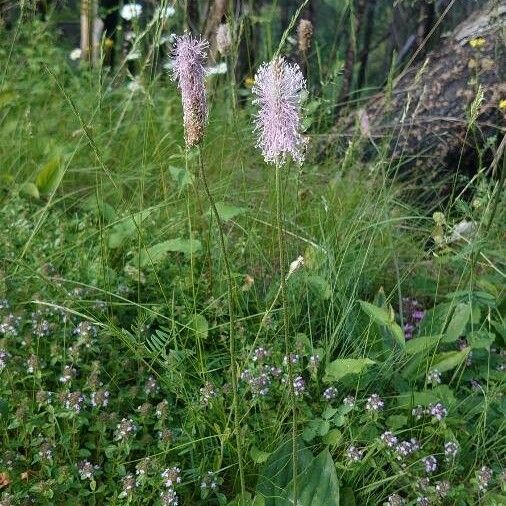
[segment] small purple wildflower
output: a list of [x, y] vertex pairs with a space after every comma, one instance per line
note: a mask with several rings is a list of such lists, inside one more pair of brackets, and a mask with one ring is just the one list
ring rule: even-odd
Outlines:
[[320, 357], [318, 354], [314, 354], [309, 357], [309, 367], [313, 369], [317, 369], [320, 363]]
[[346, 406], [350, 407], [354, 407], [355, 405], [356, 400], [354, 396], [350, 395], [347, 395], [343, 400], [343, 404]]
[[130, 438], [130, 436], [134, 435], [137, 430], [137, 427], [131, 419], [123, 418], [116, 428], [115, 435], [114, 439], [118, 441], [122, 441], [126, 440]]
[[293, 385], [294, 393], [296, 396], [300, 396], [304, 394], [305, 388], [305, 382], [302, 376], [296, 376], [293, 381]]
[[403, 506], [405, 503], [404, 499], [399, 495], [397, 494], [393, 494], [388, 497], [388, 498], [387, 502], [388, 506]]
[[207, 489], [216, 490], [218, 487], [218, 479], [216, 473], [212, 472], [213, 471], [209, 471], [202, 477], [201, 486], [200, 484], [201, 489]]
[[176, 43], [173, 55], [173, 78], [178, 82], [178, 86], [181, 91], [183, 110], [183, 117], [185, 133], [185, 141], [188, 148], [200, 143], [203, 138], [208, 115], [206, 94], [204, 81], [205, 77], [205, 65], [208, 42], [200, 38], [196, 38], [189, 34], [185, 34], [176, 38]]
[[149, 376], [147, 380], [145, 385], [144, 390], [147, 395], [155, 394], [158, 392], [159, 388], [158, 384], [156, 380], [153, 376]]
[[447, 442], [445, 442], [444, 447], [444, 451], [446, 458], [450, 460], [451, 459], [455, 458], [459, 450], [459, 446], [458, 443], [451, 441]]
[[396, 446], [395, 450], [397, 454], [397, 459], [400, 460], [409, 456], [414, 452], [412, 444], [408, 441], [402, 441]]
[[282, 57], [277, 57], [270, 62], [262, 64], [255, 77], [255, 83], [251, 91], [256, 95], [253, 103], [259, 106], [255, 129], [258, 133], [258, 146], [262, 152], [265, 162], [279, 166], [284, 164], [288, 154], [296, 163], [303, 164], [306, 141], [300, 132], [301, 121], [300, 114], [301, 94], [306, 85], [304, 77], [298, 65], [289, 63]]
[[63, 404], [66, 409], [74, 411], [76, 413], [80, 413], [83, 404], [85, 399], [81, 392], [78, 391], [74, 392], [70, 392], [64, 395]]
[[288, 365], [289, 361], [291, 364], [295, 364], [298, 363], [299, 359], [299, 355], [294, 353], [290, 353], [290, 354], [284, 356], [283, 359], [283, 363], [284, 365]]
[[412, 452], [416, 452], [417, 451], [421, 448], [421, 444], [420, 443], [417, 439], [413, 438], [411, 438], [410, 441]]
[[350, 446], [347, 451], [346, 454], [348, 459], [353, 462], [357, 462], [361, 460], [363, 456], [365, 450], [363, 449], [358, 448], [354, 446]]
[[71, 380], [75, 377], [77, 373], [76, 369], [69, 365], [66, 365], [64, 369], [62, 375], [59, 379], [60, 382], [64, 384], [71, 382]]
[[254, 350], [252, 358], [253, 362], [262, 362], [270, 355], [269, 351], [262, 347], [259, 347]]
[[123, 498], [131, 496], [137, 484], [136, 483], [135, 476], [132, 474], [128, 474], [123, 477], [121, 481], [122, 485], [122, 491], [119, 495], [119, 498]]
[[105, 407], [108, 405], [110, 394], [110, 392], [104, 389], [100, 389], [99, 391], [93, 392], [92, 393], [90, 397], [90, 402], [93, 407]]
[[482, 467], [477, 473], [477, 475], [478, 487], [480, 491], [484, 491], [488, 488], [489, 484], [489, 483], [492, 479], [493, 473], [492, 469], [486, 466], [482, 466]]
[[162, 506], [176, 506], [179, 504], [179, 500], [177, 494], [175, 490], [171, 488], [168, 488], [160, 494]]
[[9, 359], [10, 355], [6, 350], [2, 349], [0, 349], [0, 371], [1, 371], [6, 367], [8, 359]]
[[448, 494], [450, 490], [450, 482], [447, 480], [444, 480], [436, 482], [435, 487], [436, 494], [440, 497], [446, 497]]
[[437, 460], [435, 456], [431, 455], [426, 457], [422, 458], [422, 462], [424, 466], [426, 473], [432, 473], [436, 471], [438, 466]]
[[438, 403], [429, 405], [429, 411], [432, 416], [437, 420], [440, 421], [444, 419], [447, 416], [448, 412], [446, 408], [445, 408], [443, 404], [438, 402]]
[[381, 435], [381, 439], [384, 444], [389, 447], [392, 448], [396, 446], [398, 442], [398, 438], [390, 431], [386, 431]]
[[420, 419], [425, 415], [426, 411], [421, 405], [419, 405], [412, 409], [412, 416], [416, 418], [415, 419], [419, 420]]
[[384, 405], [384, 401], [380, 398], [378, 394], [372, 394], [368, 399], [365, 407], [367, 411], [376, 412], [377, 412], [383, 409]]
[[323, 396], [325, 400], [330, 401], [336, 398], [338, 392], [336, 388], [334, 387], [329, 387], [323, 392]]
[[161, 476], [164, 482], [165, 487], [169, 488], [173, 488], [177, 484], [181, 483], [181, 469], [176, 466], [169, 468], [165, 469], [161, 474]]
[[426, 496], [421, 496], [417, 498], [416, 503], [419, 506], [430, 506], [430, 501], [428, 497]]
[[430, 371], [427, 376], [427, 383], [431, 384], [436, 385], [441, 383], [441, 375], [439, 371], [435, 369], [431, 371]]
[[99, 469], [99, 467], [100, 466], [91, 464], [89, 461], [85, 460], [82, 461], [77, 464], [78, 470], [81, 480], [89, 479], [88, 480], [94, 479], [93, 478], [95, 471]]
[[212, 400], [218, 396], [218, 392], [216, 390], [215, 386], [210, 382], [206, 382], [202, 388], [200, 389], [201, 399], [203, 404], [207, 406]]

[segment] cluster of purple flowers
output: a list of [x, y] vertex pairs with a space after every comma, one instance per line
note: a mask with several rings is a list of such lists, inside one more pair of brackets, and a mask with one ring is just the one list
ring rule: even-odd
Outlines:
[[403, 441], [399, 443], [395, 446], [395, 451], [397, 459], [401, 461], [402, 460], [408, 457], [420, 449], [420, 444], [414, 437], [408, 441]]
[[425, 316], [425, 312], [422, 305], [415, 299], [411, 298], [403, 298], [402, 303], [403, 308], [404, 324], [404, 330], [405, 338], [408, 340], [412, 338], [415, 331], [424, 317]]
[[137, 430], [135, 423], [131, 419], [123, 418], [116, 428], [115, 435], [114, 439], [118, 441], [125, 441], [135, 434]]
[[346, 454], [348, 459], [352, 462], [357, 462], [361, 460], [362, 460], [365, 450], [354, 446], [350, 446], [347, 450]]
[[91, 464], [88, 460], [84, 460], [80, 462], [79, 462], [77, 466], [79, 475], [82, 480], [92, 480], [96, 471], [101, 468], [97, 465], [95, 465]]
[[372, 394], [367, 400], [365, 408], [367, 411], [374, 412], [378, 412], [382, 410], [384, 406], [384, 401], [380, 398], [378, 394]]
[[438, 421], [442, 420], [447, 416], [448, 412], [447, 408], [440, 402], [432, 404], [429, 404], [428, 408], [423, 408], [425, 407], [419, 405], [412, 409], [412, 416], [416, 418], [417, 420], [421, 419], [424, 415], [429, 415], [433, 417]]
[[432, 455], [430, 455], [421, 459], [425, 469], [426, 474], [427, 473], [432, 473], [436, 471], [438, 466], [438, 463], [436, 457]]
[[178, 498], [177, 494], [175, 490], [175, 486], [181, 483], [181, 469], [176, 466], [166, 469], [161, 473], [161, 477], [166, 488], [166, 490], [161, 493], [162, 504], [169, 506], [176, 505], [178, 504]]

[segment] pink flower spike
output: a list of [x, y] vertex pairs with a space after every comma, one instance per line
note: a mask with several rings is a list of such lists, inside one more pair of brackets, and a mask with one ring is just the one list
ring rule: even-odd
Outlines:
[[176, 38], [176, 45], [173, 54], [173, 78], [178, 82], [178, 86], [181, 91], [185, 134], [185, 140], [187, 147], [191, 147], [201, 142], [203, 138], [208, 115], [204, 77], [205, 79], [205, 70], [204, 66], [207, 58], [208, 42], [200, 37], [196, 38], [189, 34], [185, 34]]
[[284, 165], [288, 154], [297, 164], [302, 164], [307, 141], [300, 132], [301, 122], [300, 112], [301, 104], [301, 94], [306, 88], [305, 80], [299, 67], [295, 64], [287, 63], [283, 57], [277, 57], [269, 63], [264, 63], [259, 69], [255, 77], [255, 83], [252, 90], [256, 96], [253, 103], [259, 106], [259, 111], [256, 117], [255, 131], [259, 133], [257, 146], [261, 149], [265, 162], [279, 166]]

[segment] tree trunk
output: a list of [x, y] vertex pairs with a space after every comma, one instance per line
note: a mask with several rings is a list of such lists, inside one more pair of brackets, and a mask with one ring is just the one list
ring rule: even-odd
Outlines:
[[188, 29], [192, 32], [197, 34], [200, 33], [200, 15], [199, 11], [198, 0], [186, 0], [186, 22]]
[[367, 13], [363, 34], [363, 38], [359, 71], [357, 79], [357, 89], [361, 91], [366, 81], [366, 74], [369, 55], [372, 37], [374, 31], [376, 4], [376, 0], [370, 0], [367, 6]]
[[[367, 130], [363, 143], [372, 140], [370, 153], [380, 143], [386, 144], [393, 167], [402, 163], [401, 173], [406, 174], [420, 174], [429, 188], [431, 179], [440, 180], [443, 173], [474, 174], [481, 162], [486, 164], [486, 155], [491, 156], [490, 138], [501, 139], [506, 132], [506, 110], [499, 104], [506, 96], [506, 56], [503, 31], [506, 18], [506, 0], [494, 0], [475, 12], [450, 33], [445, 35], [436, 49], [428, 53], [425, 61], [403, 72], [393, 83], [393, 91], [374, 96], [361, 114], [366, 116]], [[330, 145], [339, 145], [338, 138], [344, 139], [344, 148], [349, 138], [357, 136], [355, 115], [340, 124], [329, 137]], [[471, 121], [471, 107], [474, 102], [475, 118]], [[482, 94], [482, 100], [476, 100]]]
[[425, 0], [421, 0], [419, 8], [419, 13], [415, 47], [419, 50], [417, 58], [421, 59], [426, 54], [426, 48], [422, 47], [430, 32], [434, 23], [435, 13], [435, 4], [433, 1]]
[[350, 24], [351, 26], [350, 35], [346, 51], [345, 62], [343, 72], [342, 83], [339, 98], [339, 102], [343, 102], [349, 94], [353, 79], [353, 71], [355, 63], [356, 47], [356, 41], [361, 25], [366, 5], [366, 0], [357, 0], [351, 3], [352, 8]]

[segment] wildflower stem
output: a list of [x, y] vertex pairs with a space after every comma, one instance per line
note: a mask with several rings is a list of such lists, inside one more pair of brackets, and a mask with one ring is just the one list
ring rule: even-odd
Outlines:
[[245, 495], [245, 485], [241, 444], [240, 421], [238, 401], [238, 393], [237, 362], [235, 344], [235, 319], [233, 297], [234, 286], [224, 238], [223, 224], [218, 212], [214, 199], [208, 185], [200, 146], [198, 146], [199, 163], [202, 182], [214, 216], [216, 220], [219, 234], [220, 245], [226, 272], [228, 288], [229, 332], [229, 350], [231, 366], [231, 378], [233, 397], [233, 404], [232, 408], [233, 412], [234, 430], [236, 438], [237, 452], [241, 493], [243, 499]]
[[[283, 199], [281, 183], [281, 168], [279, 164], [276, 164], [275, 174], [276, 182], [275, 186], [276, 196], [276, 205], [277, 229], [279, 256], [280, 284], [283, 320], [285, 347], [285, 353], [288, 358], [290, 356], [289, 329], [288, 306], [286, 288], [286, 281], [285, 266], [286, 262], [285, 255], [284, 227], [283, 216]], [[288, 372], [289, 395], [292, 415], [292, 435], [293, 491], [293, 504], [297, 504], [297, 482], [296, 484], [297, 472], [296, 421], [295, 398], [293, 379], [292, 363], [289, 359], [287, 362]]]

